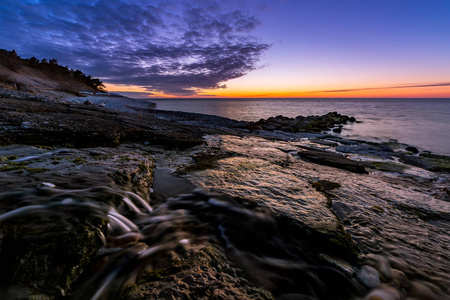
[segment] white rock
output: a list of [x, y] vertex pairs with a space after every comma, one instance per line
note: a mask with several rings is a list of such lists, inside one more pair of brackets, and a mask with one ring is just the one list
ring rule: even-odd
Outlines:
[[48, 182], [43, 182], [38, 186], [41, 187], [45, 187], [54, 188], [57, 187], [53, 184]]

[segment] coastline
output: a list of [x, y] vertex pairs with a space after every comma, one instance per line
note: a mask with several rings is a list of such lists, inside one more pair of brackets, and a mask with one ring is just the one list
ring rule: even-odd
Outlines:
[[[126, 299], [162, 297], [164, 291], [171, 290], [174, 297], [182, 295], [209, 297], [218, 293], [223, 298], [232, 297], [269, 299], [291, 293], [307, 296], [309, 288], [316, 293], [316, 299], [326, 299], [337, 294], [338, 299], [405, 296], [445, 299], [449, 292], [450, 280], [445, 273], [446, 241], [445, 229], [450, 227], [449, 157], [423, 152], [418, 155], [406, 150], [407, 145], [348, 140], [319, 133], [304, 132], [296, 133], [249, 128], [249, 124], [224, 118], [190, 113], [159, 111], [127, 98], [92, 98], [90, 104], [70, 99], [61, 103], [37, 99], [1, 99], [1, 217], [3, 238], [1, 264], [8, 258], [15, 277], [6, 281], [0, 291], [9, 297], [39, 295], [47, 298], [66, 296], [92, 296], [87, 287], [94, 285], [94, 293], [105, 283], [104, 296], [119, 292]], [[52, 247], [43, 247], [41, 252], [27, 246], [29, 236], [35, 245], [44, 245], [60, 223], [45, 223], [37, 232], [32, 226], [43, 223], [38, 219], [25, 226], [21, 223], [25, 213], [49, 214], [50, 206], [60, 218], [68, 210], [70, 215], [82, 212], [68, 230], [58, 230], [57, 240]], [[181, 178], [203, 191], [168, 199], [163, 195], [152, 193], [152, 183], [161, 169], [171, 170], [168, 181]], [[81, 258], [74, 254], [71, 260], [61, 260], [55, 256], [66, 240], [71, 246], [78, 241], [69, 232], [83, 232], [89, 242], [76, 249], [85, 253]], [[46, 286], [56, 278], [42, 275], [42, 269], [29, 266], [43, 263], [65, 265], [58, 274], [60, 290], [36, 288]], [[121, 262], [124, 256], [131, 257], [120, 274], [107, 284], [105, 272]], [[187, 218], [179, 216], [179, 223], [160, 223], [181, 213], [181, 209]], [[112, 261], [95, 271], [93, 267], [107, 257]], [[293, 278], [302, 278], [311, 286], [299, 287]], [[12, 246], [24, 247], [17, 253], [12, 253]], [[115, 212], [137, 224], [129, 224]], [[242, 218], [249, 224], [238, 228]], [[321, 284], [326, 284], [328, 290], [320, 291]], [[308, 275], [312, 270], [320, 280]], [[420, 268], [424, 258], [428, 267]], [[267, 273], [270, 280], [258, 275]], [[434, 260], [436, 254], [443, 260]]]
[[391, 139], [396, 139], [401, 143], [410, 144], [421, 150], [429, 150], [438, 154], [450, 155], [450, 144], [445, 142], [450, 140], [450, 124], [447, 120], [447, 116], [450, 112], [450, 99], [436, 98], [400, 98], [396, 99], [382, 98], [371, 99], [367, 98], [318, 98], [292, 98], [288, 99], [278, 98], [255, 99], [249, 98], [229, 99], [193, 100], [186, 101], [174, 99], [153, 100], [157, 105], [157, 109], [170, 110], [180, 110], [210, 114], [214, 114], [239, 120], [256, 122], [262, 118], [266, 119], [279, 115], [294, 118], [299, 115], [323, 115], [329, 112], [337, 111], [338, 113], [354, 117], [361, 122], [350, 126], [345, 126], [339, 136], [349, 139], [355, 139], [381, 143], [387, 142]]

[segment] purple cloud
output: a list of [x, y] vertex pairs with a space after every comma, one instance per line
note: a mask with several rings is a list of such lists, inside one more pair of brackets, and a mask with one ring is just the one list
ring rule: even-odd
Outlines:
[[0, 4], [0, 40], [2, 47], [9, 50], [15, 49], [22, 57], [55, 58], [61, 63], [101, 78], [104, 82], [144, 86], [149, 92], [160, 92], [177, 95], [195, 95], [199, 89], [209, 89], [224, 88], [225, 81], [243, 76], [256, 68], [262, 53], [270, 47], [249, 33], [259, 25], [257, 18], [246, 11], [233, 9], [218, 1], [153, 1], [109, 0], [83, 0], [79, 1], [45, 0], [31, 0], [25, 1], [3, 0]]

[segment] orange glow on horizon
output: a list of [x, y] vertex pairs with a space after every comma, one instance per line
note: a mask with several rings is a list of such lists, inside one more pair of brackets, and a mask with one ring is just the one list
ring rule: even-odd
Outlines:
[[325, 89], [321, 91], [294, 91], [286, 89], [273, 89], [265, 87], [257, 90], [253, 89], [235, 88], [231, 87], [227, 89], [207, 90], [200, 91], [197, 95], [191, 96], [185, 96], [169, 95], [159, 92], [150, 92], [145, 87], [126, 85], [109, 84], [105, 83], [107, 90], [111, 92], [119, 92], [134, 93], [141, 98], [450, 98], [450, 86], [405, 87], [400, 87], [396, 86], [383, 88], [384, 87], [364, 88], [348, 89], [344, 87], [338, 88], [334, 87], [329, 89]]

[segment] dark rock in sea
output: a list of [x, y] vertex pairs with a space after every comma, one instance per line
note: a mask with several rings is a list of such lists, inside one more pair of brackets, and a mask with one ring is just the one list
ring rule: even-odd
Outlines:
[[257, 122], [249, 122], [247, 125], [249, 130], [257, 126], [267, 131], [279, 130], [287, 132], [320, 132], [324, 130], [328, 130], [336, 125], [346, 124], [351, 118], [354, 120], [354, 117], [349, 117], [344, 115], [341, 115], [336, 112], [330, 112], [325, 115], [321, 116], [307, 116], [309, 117], [298, 116], [295, 118], [290, 118], [279, 115], [280, 116], [272, 117], [268, 118], [267, 120], [261, 119]]
[[410, 152], [414, 154], [415, 154], [419, 153], [418, 149], [415, 147], [409, 146], [405, 148], [405, 150]]
[[93, 102], [91, 100], [87, 100], [83, 103], [86, 105], [93, 105]]
[[341, 133], [342, 132], [342, 128], [340, 127], [336, 128], [333, 128], [332, 131], [337, 133]]
[[310, 150], [304, 151], [299, 153], [299, 156], [303, 159], [319, 164], [328, 166], [343, 169], [355, 173], [368, 174], [363, 165], [349, 159], [341, 155], [329, 152], [321, 151]]

